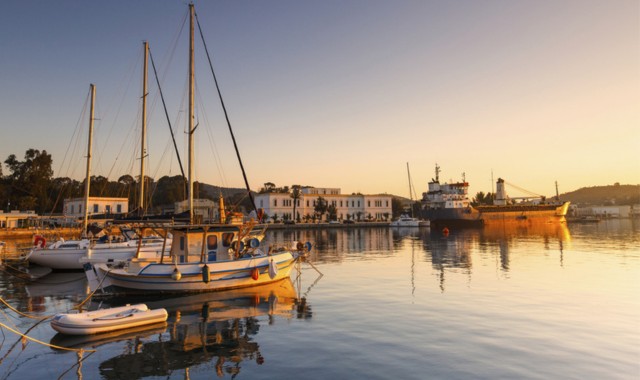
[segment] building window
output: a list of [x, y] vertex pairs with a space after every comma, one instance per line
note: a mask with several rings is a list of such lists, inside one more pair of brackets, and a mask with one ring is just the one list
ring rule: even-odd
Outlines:
[[123, 205], [119, 204], [116, 206], [117, 212], [118, 213], [122, 213], [122, 206]]
[[112, 213], [111, 212], [111, 205], [106, 205], [105, 208], [105, 212], [108, 214]]
[[386, 203], [386, 207], [389, 207], [389, 202], [387, 199]]
[[340, 203], [340, 207], [343, 207], [343, 202], [341, 199]]
[[274, 199], [274, 207], [277, 207], [277, 199]]
[[367, 207], [370, 207], [370, 201], [367, 201]]
[[306, 201], [306, 206], [309, 207], [309, 200]]
[[98, 213], [98, 208], [99, 210], [98, 206], [99, 208], [98, 204], [94, 204], [93, 207], [93, 211], [94, 213]]

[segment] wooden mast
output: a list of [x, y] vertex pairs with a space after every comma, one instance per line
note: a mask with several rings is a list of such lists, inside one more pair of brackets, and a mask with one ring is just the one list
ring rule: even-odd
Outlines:
[[190, 21], [190, 35], [189, 58], [189, 100], [188, 123], [189, 139], [188, 146], [189, 152], [188, 173], [188, 196], [189, 218], [191, 224], [194, 224], [194, 218], [193, 201], [194, 197], [193, 190], [194, 164], [194, 83], [194, 3], [189, 3]]
[[143, 72], [142, 95], [142, 126], [140, 154], [141, 154], [140, 161], [140, 166], [139, 211], [140, 216], [144, 216], [145, 198], [145, 172], [144, 167], [146, 152], [145, 148], [146, 142], [146, 134], [147, 114], [146, 110], [147, 88], [147, 77], [148, 55], [148, 41], [143, 42], [144, 55]]
[[88, 142], [87, 155], [85, 185], [84, 209], [83, 222], [82, 236], [87, 237], [88, 217], [89, 198], [90, 188], [90, 170], [91, 166], [92, 146], [94, 115], [95, 91], [95, 85], [90, 83], [90, 89], [91, 99], [90, 110], [89, 127]]

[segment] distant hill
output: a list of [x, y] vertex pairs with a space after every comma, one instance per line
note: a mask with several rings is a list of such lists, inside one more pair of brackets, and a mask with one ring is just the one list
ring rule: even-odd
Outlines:
[[614, 184], [616, 185], [601, 186], [585, 187], [572, 192], [565, 193], [560, 195], [560, 199], [570, 201], [574, 204], [609, 205], [627, 205], [640, 204], [640, 185], [624, 185]]
[[208, 184], [202, 183], [198, 183], [198, 189], [201, 196], [206, 196], [212, 199], [218, 199], [221, 192], [224, 198], [230, 198], [239, 193], [246, 194], [246, 189], [242, 188], [226, 188]]

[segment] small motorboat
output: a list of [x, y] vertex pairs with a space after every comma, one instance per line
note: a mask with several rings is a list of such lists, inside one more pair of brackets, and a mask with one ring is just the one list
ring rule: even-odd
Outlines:
[[84, 335], [95, 334], [136, 327], [144, 325], [153, 324], [166, 321], [168, 316], [166, 309], [149, 309], [146, 304], [137, 304], [80, 313], [75, 313], [57, 314], [50, 322], [53, 329], [63, 334], [78, 335]]

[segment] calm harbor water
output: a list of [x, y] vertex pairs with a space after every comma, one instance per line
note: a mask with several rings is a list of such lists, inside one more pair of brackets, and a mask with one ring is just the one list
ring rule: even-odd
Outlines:
[[[387, 228], [272, 231], [267, 238], [274, 243], [295, 239], [313, 242], [315, 249], [309, 260], [322, 276], [309, 264], [301, 264], [300, 276], [294, 269], [292, 280], [255, 289], [163, 299], [121, 299], [101, 301], [106, 306], [145, 301], [152, 307], [166, 307], [169, 311], [168, 324], [87, 339], [56, 335], [48, 323], [21, 316], [3, 306], [0, 322], [48, 344], [87, 350], [80, 354], [24, 341], [3, 326], [0, 341], [0, 379], [46, 378], [121, 379], [155, 378], [172, 379], [231, 378], [260, 379], [428, 379], [639, 379], [640, 371], [640, 220], [609, 220], [602, 223], [523, 229], [460, 230], [445, 237], [428, 229], [395, 229]], [[54, 273], [32, 283], [3, 271], [0, 275], [0, 295], [9, 305], [30, 316], [45, 316], [69, 310], [86, 297], [86, 284], [80, 273]]]

